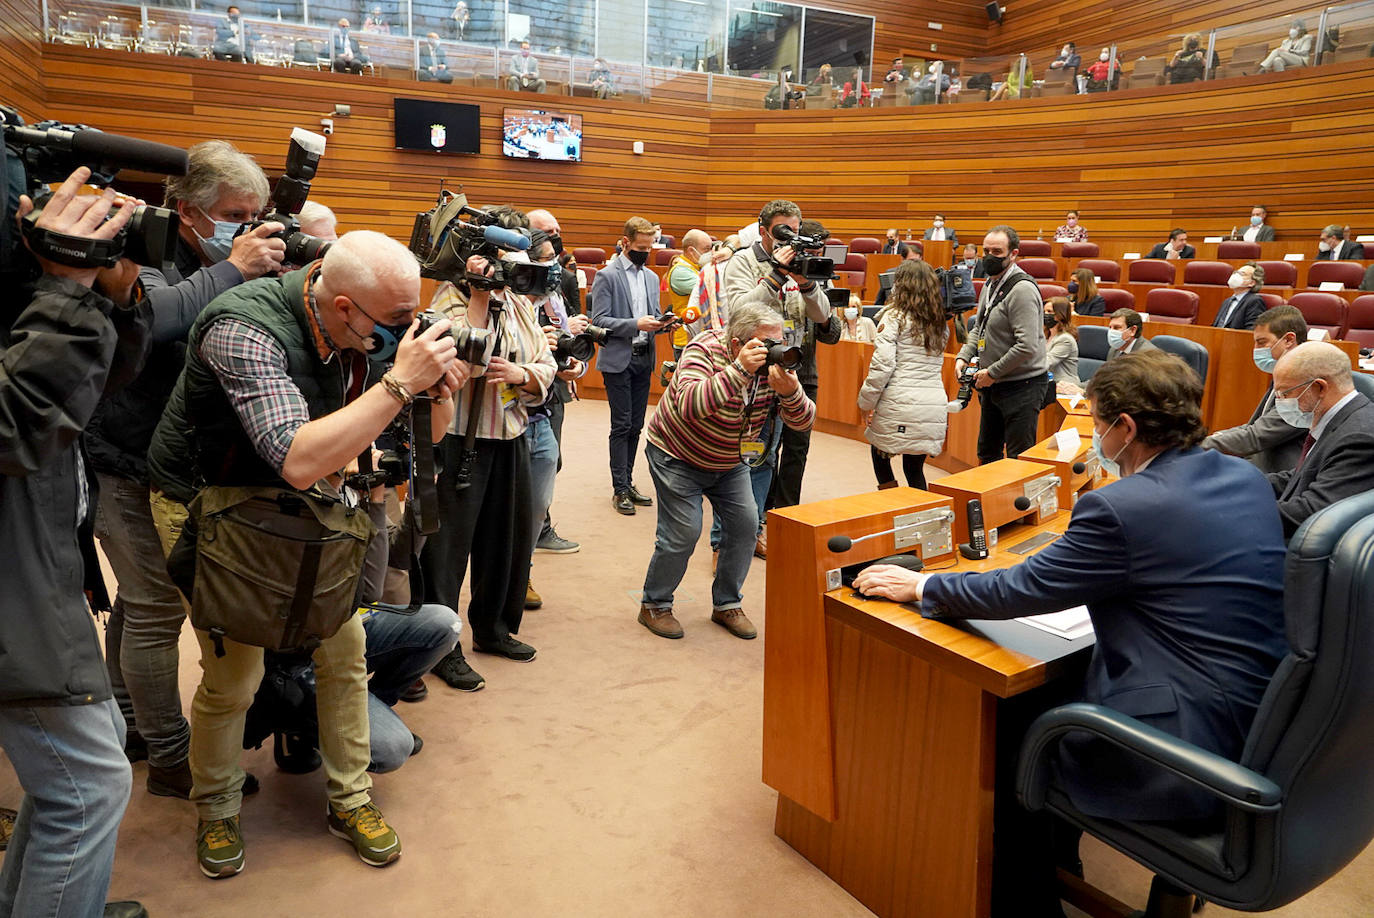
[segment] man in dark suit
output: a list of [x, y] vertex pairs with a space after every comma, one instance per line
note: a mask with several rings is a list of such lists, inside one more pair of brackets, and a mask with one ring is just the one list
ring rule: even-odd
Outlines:
[[894, 227], [887, 230], [884, 244], [881, 253], [884, 254], [896, 254], [905, 257], [907, 253], [907, 245], [898, 239], [898, 231]]
[[215, 59], [239, 62], [255, 63], [251, 38], [248, 32], [247, 24], [242, 21], [239, 7], [232, 5], [227, 8], [225, 18], [215, 24], [215, 39], [210, 51]]
[[1265, 281], [1265, 270], [1254, 262], [1250, 262], [1234, 271], [1229, 280], [1229, 286], [1235, 292], [1220, 305], [1213, 327], [1246, 330], [1254, 328], [1256, 321], [1266, 307], [1259, 292]]
[[623, 515], [634, 515], [636, 506], [652, 506], [653, 500], [636, 489], [631, 478], [645, 415], [654, 360], [654, 336], [669, 326], [660, 319], [659, 279], [647, 266], [655, 235], [652, 222], [636, 215], [626, 222], [619, 253], [595, 277], [591, 292], [592, 324], [609, 330], [609, 338], [598, 354], [597, 364], [604, 381], [611, 414], [609, 446], [614, 508]]
[[341, 72], [361, 73], [369, 59], [362, 52], [356, 40], [352, 37], [349, 20], [341, 17], [330, 33], [330, 54], [333, 70]]
[[[1121, 480], [1081, 495], [1064, 536], [1015, 567], [984, 573], [923, 574], [879, 564], [860, 573], [854, 585], [863, 594], [918, 602], [923, 616], [939, 619], [1007, 619], [1086, 604], [1097, 638], [1079, 698], [1115, 709], [1226, 758], [1238, 757], [1271, 675], [1287, 651], [1282, 606], [1285, 552], [1282, 526], [1262, 474], [1247, 462], [1196, 447], [1205, 432], [1201, 416], [1202, 382], [1179, 358], [1158, 351], [1102, 366], [1087, 384], [1096, 447], [1105, 467], [1117, 467]], [[1079, 811], [1102, 818], [1133, 820], [1194, 820], [1215, 816], [1217, 801], [1181, 779], [1096, 739], [1075, 736], [1058, 747], [1058, 782]], [[1027, 892], [1003, 880], [1039, 859], [1044, 870], [1039, 887], [1049, 897], [1055, 894], [1044, 845], [1016, 851], [1007, 843], [1031, 841], [1040, 815], [1022, 812], [999, 788], [993, 914], [1045, 914], [1039, 901], [999, 910], [999, 895]]]
[[[882, 306], [886, 304], [889, 291], [895, 278], [896, 268], [895, 266], [887, 271], [882, 272], [879, 276], [880, 287], [874, 302], [874, 306]], [[912, 245], [903, 247], [902, 254], [903, 260], [919, 261], [923, 260], [923, 244], [915, 241]]]
[[1351, 241], [1345, 241], [1344, 228], [1337, 224], [1332, 224], [1325, 227], [1322, 231], [1319, 244], [1319, 251], [1315, 260], [1321, 261], [1326, 260], [1338, 261], [1343, 260], [1361, 260], [1365, 258], [1364, 245]]
[[437, 81], [452, 84], [454, 77], [447, 67], [446, 52], [440, 43], [439, 35], [435, 32], [429, 32], [425, 41], [419, 45], [418, 77], [421, 81]]
[[1120, 356], [1144, 353], [1158, 349], [1143, 334], [1143, 319], [1139, 313], [1130, 308], [1121, 308], [1112, 313], [1109, 318], [1107, 336], [1109, 346], [1108, 361]]
[[1280, 415], [1293, 426], [1307, 428], [1296, 469], [1271, 473], [1268, 477], [1283, 520], [1285, 536], [1290, 537], [1307, 518], [1325, 506], [1374, 487], [1374, 404], [1354, 388], [1350, 360], [1341, 350], [1328, 342], [1305, 342], [1280, 358], [1274, 372], [1274, 389]]
[[957, 231], [946, 226], [944, 215], [936, 213], [933, 218], [932, 226], [924, 231], [923, 240], [948, 240], [951, 244], [951, 250], [957, 250], [959, 245]]
[[[1213, 433], [1202, 442], [1201, 446], [1248, 459], [1265, 473], [1289, 470], [1297, 465], [1306, 430], [1291, 425], [1278, 414], [1272, 378], [1268, 389], [1256, 407], [1248, 423]], [[1282, 305], [1260, 314], [1254, 326], [1254, 360], [1258, 368], [1267, 374], [1272, 374], [1279, 358], [1307, 339], [1308, 328], [1301, 312], [1295, 307]]]
[[1156, 244], [1147, 255], [1146, 258], [1173, 260], [1194, 258], [1196, 254], [1194, 247], [1187, 245], [1187, 231], [1181, 228], [1175, 228], [1170, 232], [1168, 242]]
[[977, 254], [977, 247], [971, 243], [964, 247], [962, 261], [956, 261], [956, 265], [962, 263], [962, 265], [970, 270], [974, 279], [986, 279], [986, 270]]

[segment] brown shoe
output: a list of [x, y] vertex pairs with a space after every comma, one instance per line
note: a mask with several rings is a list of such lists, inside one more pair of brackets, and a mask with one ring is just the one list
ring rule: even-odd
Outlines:
[[533, 587], [532, 582], [527, 582], [527, 587], [526, 596], [524, 602], [524, 608], [527, 610], [535, 610], [542, 607], [542, 598]]
[[753, 553], [755, 557], [766, 560], [767, 556], [767, 547], [766, 532], [761, 531], [756, 538], [756, 544]]
[[653, 609], [643, 605], [637, 620], [656, 635], [670, 639], [679, 639], [683, 637], [684, 632], [682, 627], [675, 617], [671, 609]]
[[736, 637], [743, 639], [753, 639], [757, 637], [757, 631], [742, 610], [738, 608], [714, 611], [710, 619], [725, 628]]

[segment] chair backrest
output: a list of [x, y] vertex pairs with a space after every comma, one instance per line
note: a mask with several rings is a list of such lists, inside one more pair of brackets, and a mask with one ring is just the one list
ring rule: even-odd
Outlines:
[[1259, 295], [1264, 302], [1266, 310], [1285, 304], [1283, 297], [1277, 294], [1261, 292]]
[[853, 251], [851, 245], [851, 250], [847, 255], [842, 264], [836, 267], [842, 270], [863, 273], [867, 271], [867, 258], [865, 254], [860, 253]]
[[870, 254], [874, 254], [881, 253], [883, 245], [882, 240], [872, 237], [855, 237], [849, 244], [851, 253]]
[[1172, 284], [1175, 278], [1175, 266], [1173, 262], [1160, 259], [1142, 259], [1130, 263], [1128, 270], [1128, 281], [1132, 283]]
[[1096, 243], [1088, 242], [1064, 242], [1061, 247], [1061, 256], [1067, 258], [1077, 257], [1082, 258], [1097, 258], [1100, 253], [1100, 248]]
[[1136, 78], [1146, 76], [1162, 76], [1166, 62], [1164, 58], [1142, 59], [1136, 62], [1132, 71], [1132, 76]]
[[1100, 287], [1098, 291], [1105, 301], [1105, 311], [1108, 316], [1118, 309], [1124, 308], [1135, 309], [1136, 303], [1134, 294], [1130, 291], [1119, 288], [1110, 288]]
[[653, 264], [656, 266], [665, 266], [670, 264], [675, 256], [681, 254], [681, 250], [672, 248], [654, 249], [654, 257]]
[[1360, 347], [1374, 348], [1374, 294], [1367, 294], [1358, 297], [1348, 305], [1346, 340], [1355, 341]]
[[1217, 258], [1222, 259], [1258, 259], [1261, 253], [1261, 248], [1259, 243], [1238, 240], [1236, 241], [1224, 241], [1218, 244]]
[[1057, 263], [1051, 258], [1032, 257], [1028, 258], [1018, 258], [1017, 266], [1037, 280], [1054, 280], [1057, 276]]
[[1118, 283], [1121, 278], [1121, 268], [1119, 263], [1115, 261], [1102, 259], [1084, 259], [1077, 263], [1076, 268], [1085, 268], [1091, 270], [1094, 276], [1105, 282]]
[[1234, 270], [1231, 265], [1225, 262], [1193, 260], [1186, 263], [1184, 269], [1183, 283], [1190, 285], [1210, 285], [1225, 286]]
[[1039, 283], [1037, 285], [1043, 302], [1055, 297], [1067, 297], [1068, 292], [1066, 287], [1056, 284]]
[[[1109, 352], [1109, 345], [1107, 339], [1107, 329], [1106, 325], [1084, 324], [1078, 326], [1078, 348], [1080, 360], [1087, 358], [1105, 361]], [[1080, 378], [1084, 378], [1080, 372]]]
[[977, 278], [973, 281], [974, 285], [975, 297], [980, 296], [982, 288], [986, 280], [982, 278]]
[[1288, 302], [1301, 312], [1310, 330], [1315, 328], [1325, 330], [1331, 338], [1342, 338], [1348, 326], [1348, 302], [1336, 293], [1307, 291], [1294, 294]]
[[1359, 262], [1322, 261], [1313, 263], [1309, 268], [1307, 281], [1308, 287], [1314, 288], [1325, 282], [1339, 281], [1346, 289], [1358, 289], [1363, 280], [1365, 269]]
[[1209, 360], [1209, 354], [1204, 346], [1190, 339], [1169, 335], [1156, 335], [1148, 340], [1162, 351], [1181, 357], [1198, 375], [1205, 385], [1207, 376]]
[[1022, 258], [1029, 257], [1050, 257], [1052, 253], [1051, 243], [1041, 240], [1032, 240], [1022, 239], [1019, 243], [1018, 250], [1019, 254]]
[[676, 237], [666, 234], [662, 234], [658, 240], [667, 248], [672, 248], [676, 246]]
[[573, 249], [573, 255], [579, 266], [599, 266], [606, 263], [606, 254], [604, 250], [600, 248], [590, 247], [579, 247]]
[[1199, 295], [1193, 291], [1174, 288], [1155, 288], [1147, 292], [1145, 310], [1149, 315], [1151, 320], [1181, 324], [1190, 324], [1196, 320], [1199, 307]]
[[1296, 285], [1298, 277], [1297, 267], [1293, 262], [1283, 261], [1258, 261], [1257, 264], [1265, 270], [1265, 286], [1284, 286], [1291, 287]]
[[1374, 375], [1362, 372], [1354, 372], [1352, 375], [1352, 380], [1355, 390], [1369, 399], [1374, 400]]

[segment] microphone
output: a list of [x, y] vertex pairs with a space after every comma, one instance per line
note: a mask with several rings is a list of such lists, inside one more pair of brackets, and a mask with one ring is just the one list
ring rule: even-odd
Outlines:
[[486, 241], [503, 248], [520, 251], [528, 250], [530, 243], [529, 238], [517, 230], [511, 230], [495, 225], [483, 226], [484, 237]]
[[1013, 502], [1015, 509], [1019, 511], [1026, 511], [1030, 509], [1034, 500], [1060, 484], [1060, 479], [1056, 476], [1051, 478], [1035, 492], [1034, 498], [1023, 495], [1016, 498]]
[[1081, 474], [1086, 470], [1086, 465], [1082, 462], [1074, 462], [1071, 468], [1074, 475]]
[[[856, 538], [840, 535], [832, 536], [827, 542], [827, 548], [834, 553], [843, 553], [851, 549], [854, 544], [883, 535], [894, 534], [899, 531], [917, 528], [926, 525], [931, 521], [927, 520], [920, 523], [910, 523], [887, 530], [873, 533]], [[953, 513], [948, 513], [947, 518], [953, 519]]]
[[4, 132], [10, 145], [35, 146], [74, 154], [74, 158], [92, 167], [92, 172], [114, 172], [126, 168], [171, 175], [185, 175], [188, 167], [187, 151], [176, 147], [105, 132], [92, 128], [69, 130], [64, 126], [28, 126], [5, 125]]

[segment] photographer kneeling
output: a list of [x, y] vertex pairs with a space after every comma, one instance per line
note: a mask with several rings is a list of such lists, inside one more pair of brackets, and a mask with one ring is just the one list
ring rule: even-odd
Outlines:
[[[350, 842], [362, 861], [381, 867], [400, 857], [400, 842], [370, 798], [367, 680], [362, 622], [351, 612], [362, 557], [341, 583], [320, 583], [309, 570], [312, 556], [322, 571], [329, 538], [302, 545], [300, 556], [263, 556], [260, 545], [206, 537], [228, 527], [227, 513], [237, 495], [250, 494], [247, 506], [267, 533], [316, 520], [338, 538], [370, 536], [371, 524], [340, 502], [329, 480], [365, 451], [402, 409], [427, 392], [434, 400], [430, 438], [437, 441], [452, 415], [450, 397], [466, 380], [468, 368], [459, 361], [445, 320], [416, 335], [413, 320], [419, 306], [419, 271], [414, 257], [402, 245], [375, 231], [344, 234], [322, 260], [278, 278], [264, 278], [218, 296], [191, 327], [186, 366], [154, 435], [148, 458], [151, 479], [166, 497], [153, 507], [163, 545], [177, 541], [189, 501], [198, 497], [196, 589], [191, 608], [204, 671], [192, 705], [190, 764], [198, 813], [197, 853], [201, 871], [213, 878], [233, 876], [244, 867], [244, 847], [238, 824], [244, 771], [239, 767], [245, 715], [263, 673], [263, 647], [232, 640], [233, 631], [281, 604], [265, 587], [241, 587], [238, 603], [211, 603], [201, 577], [247, 566], [292, 598], [292, 619], [302, 601], [313, 617], [319, 604], [346, 617], [314, 648], [322, 754], [327, 775], [329, 830]], [[370, 387], [369, 353], [382, 357], [396, 338], [395, 363]], [[208, 549], [215, 549], [217, 568], [205, 568]], [[215, 618], [223, 623], [212, 632], [201, 627]], [[254, 557], [225, 557], [236, 548]], [[310, 592], [286, 583], [311, 582]]]
[[815, 406], [803, 390], [794, 372], [781, 368], [776, 359], [784, 322], [770, 303], [732, 304], [727, 329], [702, 333], [686, 345], [669, 389], [662, 397], [647, 428], [646, 456], [659, 498], [655, 549], [647, 570], [639, 622], [659, 637], [682, 638], [683, 630], [673, 613], [673, 596], [702, 531], [702, 496], [706, 496], [723, 528], [719, 557], [712, 587], [712, 620], [739, 638], [756, 638], [756, 631], [741, 608], [743, 583], [749, 569], [758, 518], [750, 483], [750, 464], [762, 461], [765, 447], [760, 437], [765, 420], [777, 405], [782, 422], [794, 430], [808, 430], [814, 422]]

